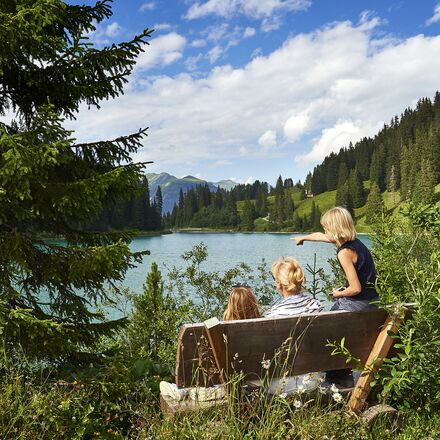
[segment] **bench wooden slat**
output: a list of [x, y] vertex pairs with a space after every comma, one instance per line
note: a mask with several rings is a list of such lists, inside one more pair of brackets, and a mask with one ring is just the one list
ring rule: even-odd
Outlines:
[[[269, 374], [281, 375], [287, 372], [291, 375], [303, 374], [312, 371], [320, 371], [342, 369], [350, 366], [343, 355], [331, 356], [332, 349], [326, 346], [328, 342], [338, 342], [345, 336], [345, 345], [354, 357], [358, 358], [365, 364], [387, 316], [387, 311], [377, 309], [370, 312], [326, 312], [317, 314], [266, 319], [268, 318], [237, 321], [220, 321], [216, 327], [216, 332], [226, 338], [226, 360], [236, 371], [240, 371], [254, 378], [261, 377], [264, 372], [261, 364], [263, 359], [272, 359], [286, 340], [289, 342], [280, 356], [282, 367], [275, 370], [272, 365]], [[179, 335], [176, 368], [176, 382], [179, 387], [187, 387], [197, 385], [204, 386], [220, 382], [218, 371], [208, 341], [207, 335], [203, 324], [192, 324], [183, 326]]]

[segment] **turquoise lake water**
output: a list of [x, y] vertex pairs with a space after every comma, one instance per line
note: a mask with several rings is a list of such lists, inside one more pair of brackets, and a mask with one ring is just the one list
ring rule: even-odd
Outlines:
[[[202, 242], [208, 246], [208, 258], [202, 269], [209, 271], [217, 270], [222, 272], [243, 262], [256, 269], [264, 257], [269, 267], [274, 260], [281, 256], [293, 256], [305, 270], [307, 264], [313, 265], [314, 254], [317, 253], [317, 267], [329, 272], [328, 259], [335, 257], [336, 246], [327, 243], [307, 242], [302, 246], [297, 246], [291, 238], [296, 234], [256, 233], [175, 233], [159, 236], [137, 237], [132, 242], [130, 247], [134, 251], [149, 250], [151, 254], [144, 257], [143, 262], [128, 272], [125, 279], [124, 284], [136, 292], [141, 292], [142, 287], [153, 260], [157, 263], [164, 276], [173, 265], [182, 268], [186, 266], [180, 255], [189, 250], [195, 245]], [[358, 237], [370, 248], [371, 242], [368, 236], [364, 235]]]

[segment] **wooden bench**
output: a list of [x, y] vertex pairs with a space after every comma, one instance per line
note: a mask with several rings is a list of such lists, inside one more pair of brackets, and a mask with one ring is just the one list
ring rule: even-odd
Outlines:
[[[379, 309], [367, 312], [348, 312], [342, 311], [276, 318], [265, 318], [235, 321], [218, 321], [215, 317], [203, 323], [187, 324], [182, 327], [179, 334], [176, 361], [176, 383], [179, 388], [197, 386], [210, 386], [217, 384], [226, 383], [232, 373], [243, 373], [247, 379], [257, 379], [268, 373], [271, 377], [280, 377], [286, 373], [290, 376], [312, 372], [343, 369], [350, 367], [356, 367], [355, 362], [347, 363], [346, 356], [340, 354], [332, 355], [332, 347], [328, 347], [329, 341], [338, 343], [344, 338], [344, 344], [354, 358], [359, 359], [364, 368], [354, 388], [348, 390], [351, 394], [348, 405], [351, 410], [358, 413], [362, 410], [370, 391], [370, 383], [375, 373], [388, 353], [394, 341], [390, 334], [396, 333], [401, 321], [410, 315], [413, 305], [408, 303], [401, 311], [391, 316], [384, 310]], [[205, 402], [176, 402], [165, 396], [161, 396], [161, 406], [164, 413], [170, 415], [180, 411], [190, 411], [197, 407], [202, 408], [210, 405]], [[272, 363], [267, 371], [263, 360], [272, 360], [275, 356], [278, 360]]]

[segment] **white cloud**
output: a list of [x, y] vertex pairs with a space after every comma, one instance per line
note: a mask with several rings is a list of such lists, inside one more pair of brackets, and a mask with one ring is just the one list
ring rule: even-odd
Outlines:
[[102, 45], [109, 44], [113, 38], [120, 34], [122, 29], [120, 25], [116, 21], [109, 24], [105, 24], [94, 22], [95, 30], [88, 33], [87, 36], [94, 44], [98, 45]]
[[214, 64], [219, 58], [222, 54], [223, 53], [223, 49], [219, 46], [214, 46], [213, 48], [209, 50], [208, 54], [208, 58], [211, 64]]
[[203, 58], [203, 56], [200, 52], [199, 54], [195, 56], [191, 56], [186, 59], [184, 64], [185, 64], [186, 69], [190, 71], [194, 71], [197, 70], [198, 66], [198, 62]]
[[158, 23], [154, 25], [153, 28], [156, 31], [168, 31], [172, 29], [173, 27], [171, 24], [167, 23]]
[[182, 57], [184, 49], [186, 45], [186, 39], [182, 36], [174, 32], [154, 38], [150, 41], [150, 45], [146, 49], [146, 51], [140, 54], [137, 61], [135, 69], [136, 71], [145, 70], [158, 66], [166, 66], [176, 61]]
[[139, 10], [140, 12], [151, 11], [155, 9], [157, 5], [156, 4], [155, 2], [149, 2], [142, 4], [139, 8]]
[[250, 27], [246, 27], [243, 34], [243, 38], [249, 38], [255, 36], [256, 32], [256, 30], [254, 28]]
[[206, 42], [204, 39], [196, 39], [191, 42], [191, 47], [198, 48], [200, 48], [206, 46], [207, 43]]
[[289, 142], [294, 142], [302, 136], [307, 130], [309, 126], [310, 122], [310, 117], [304, 113], [293, 115], [286, 120], [283, 128], [284, 130], [284, 135]]
[[355, 143], [365, 136], [370, 136], [375, 134], [380, 129], [382, 124], [380, 123], [375, 126], [366, 126], [360, 121], [356, 123], [350, 120], [345, 121], [339, 121], [332, 127], [323, 129], [320, 137], [315, 143], [312, 150], [308, 153], [304, 155], [300, 155], [296, 157], [296, 161], [304, 163], [317, 162], [326, 156], [331, 152], [337, 152], [343, 147], [348, 146], [350, 142]]
[[256, 19], [268, 17], [277, 12], [284, 11], [296, 11], [305, 10], [309, 8], [311, 4], [311, 0], [209, 0], [205, 2], [197, 2], [191, 5], [186, 14], [185, 18], [190, 19], [195, 19], [203, 17], [207, 15], [217, 15], [223, 17], [229, 17], [241, 14]]
[[105, 35], [109, 37], [114, 37], [118, 35], [120, 33], [121, 29], [120, 25], [116, 22], [113, 22], [107, 26], [105, 31]]
[[273, 130], [267, 130], [262, 134], [258, 140], [258, 143], [262, 148], [267, 150], [273, 148], [277, 146], [276, 132]]
[[214, 163], [214, 167], [219, 167], [228, 166], [233, 164], [234, 163], [228, 160], [220, 159], [222, 160], [219, 160]]
[[[262, 149], [258, 141], [270, 143], [271, 136], [262, 137], [265, 131], [278, 133], [276, 155], [292, 161], [295, 157], [302, 158], [301, 170], [307, 171], [307, 162], [311, 166], [331, 151], [367, 135], [374, 134], [380, 126], [424, 96], [432, 96], [440, 87], [440, 37], [419, 35], [405, 40], [391, 40], [387, 45], [378, 45], [373, 32], [364, 24], [354, 25], [349, 22], [339, 22], [310, 33], [297, 35], [287, 39], [281, 47], [266, 56], [260, 55], [241, 68], [226, 66], [214, 66], [208, 74], [164, 76], [149, 77], [142, 87], [135, 87], [116, 100], [102, 102], [101, 111], [82, 109], [77, 119], [68, 127], [77, 129], [76, 136], [82, 140], [107, 139], [150, 125], [149, 136], [145, 141], [145, 148], [136, 155], [137, 160], [155, 160], [164, 169], [170, 164], [186, 163], [190, 158], [193, 164], [208, 160], [242, 161], [244, 157], [253, 159], [274, 157], [274, 149]], [[185, 38], [171, 33], [168, 40], [153, 39], [142, 62], [142, 66], [161, 65], [181, 55], [185, 46]], [[162, 57], [164, 46], [171, 57]]]
[[435, 7], [434, 11], [434, 15], [427, 20], [425, 24], [428, 26], [429, 26], [435, 23], [440, 22], [440, 3], [438, 3]]
[[281, 18], [278, 16], [272, 16], [274, 17], [264, 18], [261, 24], [261, 30], [266, 33], [271, 31], [278, 30], [281, 26]]

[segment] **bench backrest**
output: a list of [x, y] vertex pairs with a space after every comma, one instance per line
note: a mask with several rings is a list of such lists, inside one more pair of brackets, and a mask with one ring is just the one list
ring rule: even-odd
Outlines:
[[[307, 315], [278, 318], [264, 318], [248, 320], [219, 322], [215, 329], [223, 341], [224, 358], [229, 371], [243, 372], [250, 378], [261, 378], [266, 371], [263, 367], [262, 360], [271, 360], [269, 372], [273, 377], [285, 374], [294, 375], [315, 371], [321, 371], [342, 369], [355, 365], [346, 363], [346, 357], [342, 355], [331, 355], [332, 348], [328, 346], [328, 342], [339, 342], [345, 337], [345, 345], [353, 357], [359, 359], [364, 364], [388, 315], [386, 311], [379, 309], [367, 312], [329, 312]], [[176, 368], [176, 382], [179, 387], [220, 383], [219, 371], [214, 362], [205, 327], [203, 323], [184, 325], [179, 333]]]

